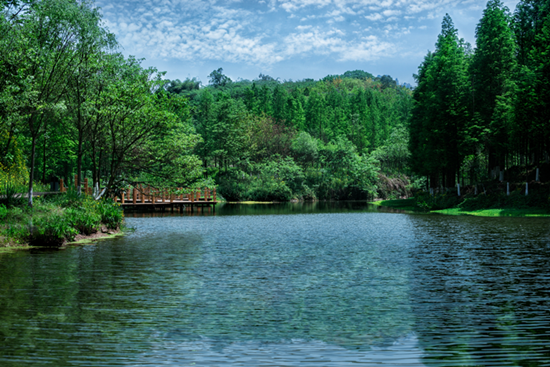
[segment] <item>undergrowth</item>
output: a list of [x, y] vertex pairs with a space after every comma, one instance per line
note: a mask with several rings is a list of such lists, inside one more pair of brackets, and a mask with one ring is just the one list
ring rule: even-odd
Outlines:
[[96, 201], [89, 195], [79, 195], [73, 191], [69, 191], [68, 193], [35, 198], [33, 208], [28, 207], [22, 200], [7, 200], [7, 204], [0, 204], [0, 247], [7, 247], [21, 245], [57, 247], [68, 241], [73, 240], [77, 234], [89, 235], [97, 232], [103, 226], [109, 229], [117, 229], [123, 221], [123, 212], [119, 205], [109, 200]]

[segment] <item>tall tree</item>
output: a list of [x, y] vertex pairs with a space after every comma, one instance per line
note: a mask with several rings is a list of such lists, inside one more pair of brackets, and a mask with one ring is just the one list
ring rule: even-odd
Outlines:
[[516, 46], [511, 26], [511, 17], [508, 10], [500, 0], [489, 0], [476, 30], [476, 41], [477, 47], [474, 54], [470, 72], [473, 79], [473, 84], [475, 100], [474, 118], [481, 123], [483, 129], [482, 136], [476, 137], [483, 141], [488, 163], [488, 170], [504, 168], [506, 156], [509, 150], [509, 129], [513, 119], [513, 101], [515, 93], [515, 85], [514, 80], [517, 67], [516, 57]]
[[82, 65], [81, 50], [89, 46], [88, 41], [93, 40], [100, 20], [99, 13], [86, 2], [79, 2], [72, 0], [51, 0], [32, 3], [27, 12], [22, 13], [20, 21], [22, 31], [12, 34], [27, 39], [29, 49], [35, 50], [27, 56], [25, 72], [33, 81], [33, 89], [36, 94], [36, 98], [28, 108], [28, 115], [26, 125], [29, 132], [31, 143], [28, 203], [32, 207], [36, 152], [36, 145], [43, 131], [43, 127], [46, 119], [62, 112], [65, 107], [64, 98], [68, 90], [68, 81]]

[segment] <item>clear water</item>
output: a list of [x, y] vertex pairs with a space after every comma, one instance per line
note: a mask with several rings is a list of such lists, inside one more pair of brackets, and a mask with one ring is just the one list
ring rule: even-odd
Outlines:
[[58, 251], [24, 252], [0, 255], [0, 366], [155, 366], [164, 365], [187, 366], [531, 366], [550, 366], [550, 219], [454, 217], [392, 213], [358, 203], [333, 204], [224, 206], [213, 213], [158, 215], [137, 214], [126, 220], [136, 230], [128, 236], [91, 245]]

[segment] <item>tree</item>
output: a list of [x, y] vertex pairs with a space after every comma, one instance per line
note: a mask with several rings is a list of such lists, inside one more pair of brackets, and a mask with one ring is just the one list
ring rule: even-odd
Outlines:
[[32, 3], [26, 12], [21, 13], [16, 27], [12, 28], [12, 37], [19, 37], [26, 42], [25, 47], [28, 51], [22, 70], [28, 78], [32, 78], [32, 89], [36, 97], [27, 103], [26, 127], [29, 132], [31, 143], [28, 205], [32, 206], [36, 154], [36, 144], [43, 131], [44, 124], [47, 119], [63, 113], [66, 107], [64, 98], [68, 90], [68, 81], [82, 65], [82, 51], [89, 46], [89, 42], [94, 42], [100, 18], [99, 13], [87, 3], [79, 3], [73, 0], [51, 0]]
[[474, 97], [474, 116], [480, 123], [483, 130], [480, 136], [475, 137], [484, 143], [485, 152], [488, 158], [488, 170], [504, 168], [506, 156], [509, 149], [509, 130], [513, 117], [513, 103], [515, 91], [514, 78], [517, 66], [516, 57], [516, 47], [512, 30], [510, 26], [511, 18], [507, 8], [503, 6], [500, 0], [489, 0], [476, 30], [476, 41], [477, 47], [474, 54], [470, 72], [473, 79]]
[[223, 74], [223, 68], [219, 68], [219, 69], [212, 71], [209, 75], [210, 84], [214, 87], [222, 87], [232, 82], [230, 78]]

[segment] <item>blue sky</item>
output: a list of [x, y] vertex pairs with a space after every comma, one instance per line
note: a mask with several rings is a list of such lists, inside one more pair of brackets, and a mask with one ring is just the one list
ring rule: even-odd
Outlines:
[[[348, 70], [362, 69], [376, 75], [388, 74], [402, 82], [414, 83], [413, 75], [428, 50], [433, 50], [444, 14], [449, 13], [459, 31], [459, 36], [475, 45], [475, 29], [487, 1], [469, 0], [229, 0], [222, 1], [214, 0], [98, 0], [97, 5], [102, 8], [105, 25], [116, 35], [124, 54], [146, 59], [143, 66], [154, 66], [167, 73], [166, 77], [172, 79], [197, 78], [207, 85], [210, 71], [221, 67], [232, 80], [257, 78], [260, 72], [282, 80], [311, 78], [318, 79], [330, 74], [340, 74]], [[518, 0], [502, 0], [511, 10], [515, 9]]]

